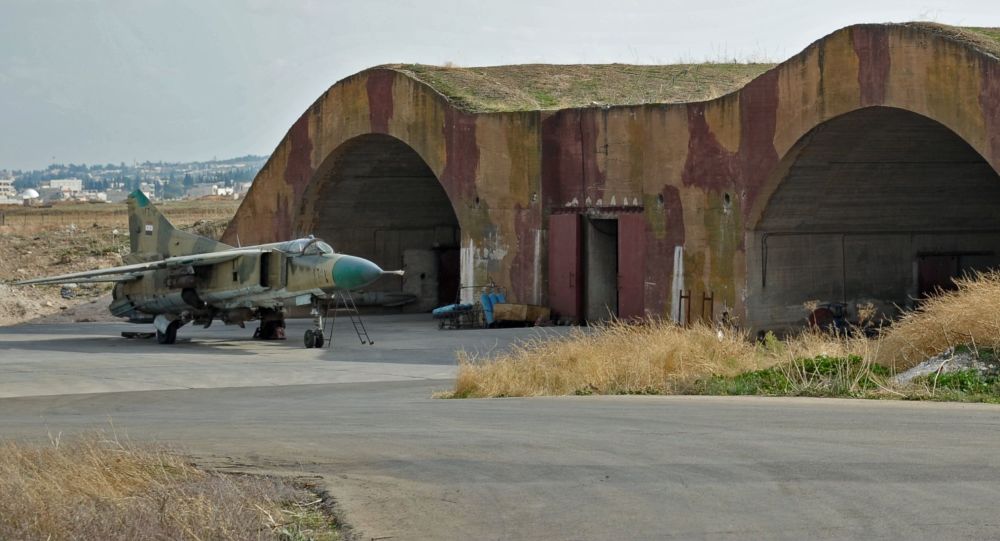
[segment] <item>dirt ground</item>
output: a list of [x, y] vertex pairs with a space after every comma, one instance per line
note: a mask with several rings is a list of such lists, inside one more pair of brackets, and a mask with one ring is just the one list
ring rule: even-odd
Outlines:
[[[126, 204], [57, 204], [48, 208], [0, 207], [0, 326], [39, 320], [59, 322], [105, 321], [114, 320], [106, 310], [110, 300], [111, 284], [82, 284], [66, 287], [56, 285], [38, 286], [13, 286], [12, 282], [23, 279], [76, 272], [122, 264], [122, 256], [128, 253], [128, 234]], [[200, 234], [216, 237], [221, 234], [238, 207], [239, 201], [211, 201], [198, 200], [157, 205], [176, 226]]]

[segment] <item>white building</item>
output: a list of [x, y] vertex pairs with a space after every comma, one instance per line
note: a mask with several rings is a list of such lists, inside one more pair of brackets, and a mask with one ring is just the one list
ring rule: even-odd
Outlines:
[[13, 185], [14, 180], [11, 178], [0, 178], [0, 204], [20, 204], [21, 201]]
[[215, 185], [208, 186], [206, 185], [197, 185], [190, 188], [187, 192], [187, 197], [190, 199], [195, 199], [208, 196], [221, 196], [232, 197], [234, 194], [234, 188]]
[[48, 182], [49, 187], [55, 189], [73, 194], [83, 191], [83, 180], [76, 178], [66, 178], [64, 179], [53, 179]]

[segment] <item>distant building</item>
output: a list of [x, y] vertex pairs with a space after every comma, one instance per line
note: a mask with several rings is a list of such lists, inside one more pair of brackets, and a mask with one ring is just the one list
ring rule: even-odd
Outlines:
[[13, 184], [13, 178], [0, 178], [0, 204], [19, 204], [21, 201]]
[[40, 199], [44, 202], [52, 202], [61, 201], [70, 198], [69, 191], [64, 191], [60, 188], [54, 188], [50, 186], [46, 186], [42, 185], [37, 190], [40, 195]]
[[37, 204], [40, 200], [40, 195], [38, 191], [31, 188], [29, 188], [24, 190], [19, 196], [21, 201], [24, 206], [32, 206]]
[[108, 202], [108, 196], [106, 192], [104, 192], [93, 190], [85, 190], [76, 194], [75, 199], [80, 201], [95, 202]]
[[109, 189], [106, 193], [106, 197], [108, 202], [115, 203], [124, 202], [127, 198], [129, 192], [125, 190], [121, 189]]
[[49, 187], [73, 194], [83, 191], [83, 180], [76, 178], [67, 178], [63, 179], [53, 179], [48, 182]]
[[221, 196], [232, 197], [235, 193], [234, 188], [215, 185], [195, 185], [187, 191], [187, 198], [194, 199], [210, 196]]
[[187, 190], [187, 198], [191, 199], [195, 199], [212, 195], [214, 195], [214, 190], [218, 189], [216, 186], [200, 185], [196, 185]]

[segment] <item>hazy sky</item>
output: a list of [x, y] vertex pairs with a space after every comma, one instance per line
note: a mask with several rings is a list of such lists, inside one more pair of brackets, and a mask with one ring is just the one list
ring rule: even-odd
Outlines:
[[53, 162], [98, 163], [140, 160], [197, 160], [270, 153], [291, 124], [331, 83], [367, 67], [388, 62], [453, 63], [464, 66], [528, 63], [668, 63], [737, 58], [744, 60], [783, 60], [829, 32], [851, 23], [922, 20], [969, 26], [1000, 26], [1000, 0], [945, 0], [909, 1], [845, 0], [817, 3], [800, 0], [757, 1], [511, 0], [484, 2], [449, 0], [398, 1], [372, 0], [0, 0], [0, 168], [41, 168]]

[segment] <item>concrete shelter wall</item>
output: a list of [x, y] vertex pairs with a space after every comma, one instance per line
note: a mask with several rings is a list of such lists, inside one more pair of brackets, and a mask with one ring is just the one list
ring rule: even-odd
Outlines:
[[639, 208], [647, 221], [644, 304], [649, 314], [667, 316], [671, 302], [674, 247], [684, 246], [684, 285], [696, 299], [711, 291], [716, 302], [714, 313], [745, 319], [748, 290], [748, 232], [756, 227], [783, 179], [784, 159], [814, 127], [852, 111], [873, 106], [895, 107], [930, 118], [957, 134], [995, 170], [1000, 166], [1000, 63], [997, 58], [923, 28], [891, 24], [850, 26], [825, 37], [733, 93], [708, 102], [478, 114], [460, 111], [427, 85], [390, 69], [372, 68], [335, 84], [295, 123], [257, 179], [226, 236], [261, 241], [308, 231], [314, 220], [309, 194], [315, 188], [314, 173], [348, 139], [366, 133], [386, 133], [408, 144], [424, 159], [447, 192], [462, 228], [463, 283], [472, 284], [492, 279], [509, 288], [511, 298], [519, 302], [546, 303], [546, 223], [551, 209], [571, 207], [584, 214], [600, 215]]
[[881, 107], [872, 107], [851, 112], [821, 125], [802, 138], [786, 158], [782, 181], [759, 222], [749, 234], [748, 267], [748, 323], [755, 327], [780, 328], [801, 325], [807, 313], [803, 306], [807, 301], [843, 302], [852, 316], [856, 305], [874, 303], [884, 315], [895, 315], [898, 307], [911, 307], [919, 292], [913, 266], [920, 254], [965, 252], [983, 254], [982, 263], [992, 266], [1000, 237], [1000, 176], [966, 143], [941, 124], [911, 112]]
[[264, 242], [309, 234], [321, 227], [317, 203], [323, 186], [348, 141], [367, 134], [386, 134], [413, 149], [426, 163], [447, 194], [461, 227], [462, 285], [479, 285], [493, 281], [508, 288], [515, 300], [543, 303], [542, 267], [544, 256], [541, 220], [537, 112], [496, 115], [474, 115], [451, 108], [444, 97], [419, 82], [392, 70], [374, 68], [341, 81], [329, 89], [296, 121], [259, 174], [224, 238], [234, 238], [238, 233], [243, 244]]

